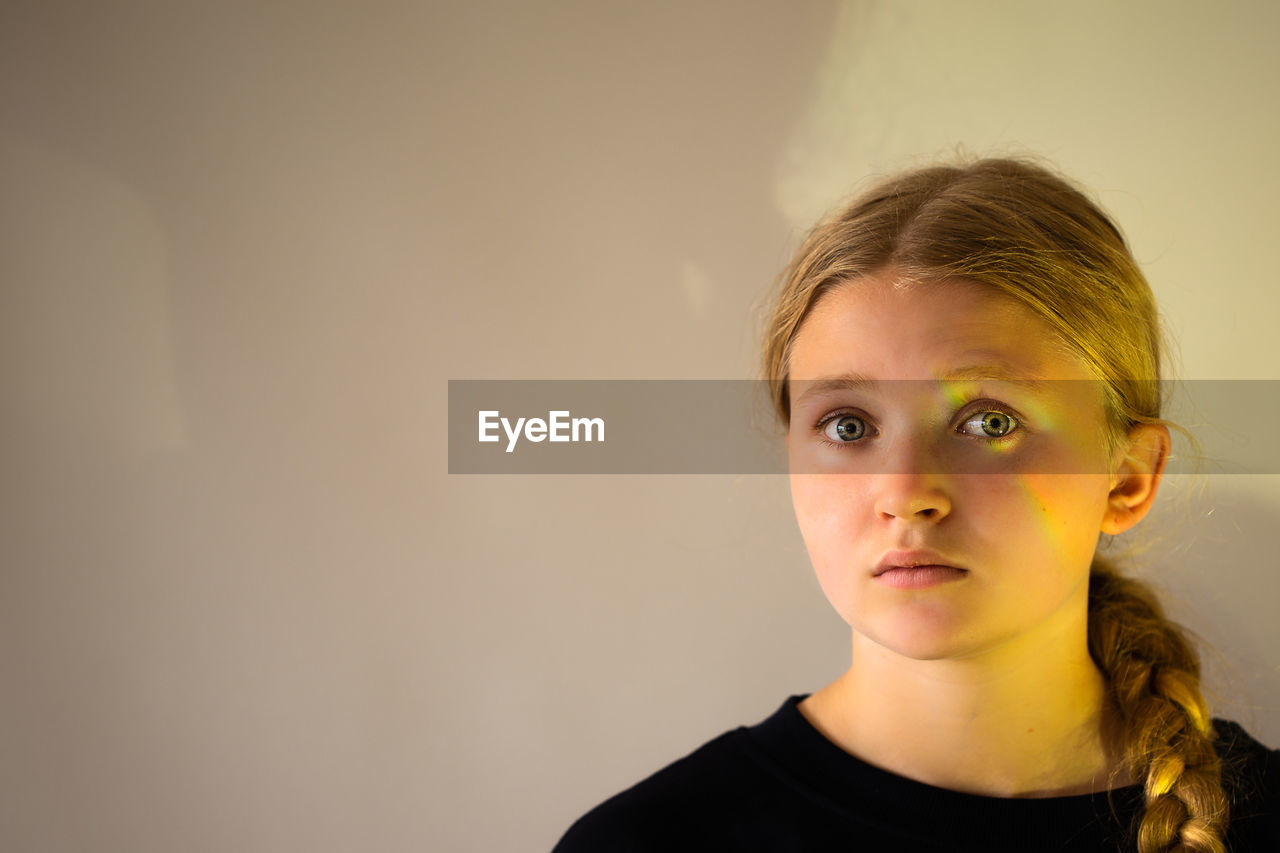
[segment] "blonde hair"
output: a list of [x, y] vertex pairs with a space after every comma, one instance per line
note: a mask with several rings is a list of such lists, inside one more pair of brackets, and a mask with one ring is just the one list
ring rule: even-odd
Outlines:
[[[1025, 160], [989, 159], [962, 165], [929, 167], [886, 179], [822, 221], [807, 236], [782, 276], [781, 288], [765, 332], [763, 366], [775, 410], [784, 424], [790, 424], [789, 361], [796, 335], [813, 306], [830, 290], [880, 270], [891, 269], [913, 283], [961, 278], [987, 285], [1034, 310], [1086, 364], [1104, 387], [1110, 452], [1135, 424], [1163, 422], [1160, 377], [1162, 337], [1153, 295], [1117, 227], [1082, 193], [1049, 169]], [[1119, 730], [1110, 733], [1133, 778], [1144, 782], [1147, 803], [1134, 828], [1139, 853], [1169, 851], [1223, 852], [1229, 810], [1213, 728], [1201, 690], [1198, 655], [1182, 629], [1165, 618], [1152, 590], [1095, 555], [1090, 572], [1088, 640], [1090, 654], [1106, 679]]]

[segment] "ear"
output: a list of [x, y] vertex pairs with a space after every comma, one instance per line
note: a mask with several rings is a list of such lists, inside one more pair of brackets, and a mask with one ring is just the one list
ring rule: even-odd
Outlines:
[[1115, 535], [1132, 528], [1147, 514], [1153, 504], [1171, 448], [1171, 441], [1168, 429], [1163, 424], [1138, 424], [1130, 430], [1127, 440], [1117, 452], [1122, 455], [1112, 476], [1107, 511], [1102, 522], [1102, 532]]

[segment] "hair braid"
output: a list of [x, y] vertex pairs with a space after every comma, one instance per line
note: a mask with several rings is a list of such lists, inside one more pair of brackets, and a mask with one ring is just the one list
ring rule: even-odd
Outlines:
[[1228, 818], [1228, 800], [1222, 784], [1222, 766], [1214, 747], [1215, 735], [1199, 685], [1200, 671], [1198, 656], [1181, 628], [1166, 618], [1151, 589], [1143, 582], [1122, 576], [1102, 560], [1095, 559], [1090, 577], [1088, 642], [1091, 655], [1108, 680], [1109, 694], [1119, 716], [1118, 740], [1131, 775], [1144, 783], [1146, 807], [1136, 831], [1138, 853], [1225, 853], [1224, 837]]

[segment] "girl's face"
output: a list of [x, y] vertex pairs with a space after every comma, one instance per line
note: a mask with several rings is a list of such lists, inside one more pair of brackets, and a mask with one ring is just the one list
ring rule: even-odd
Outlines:
[[[857, 633], [897, 653], [919, 659], [968, 658], [1038, 632], [1047, 638], [1081, 630], [1087, 613], [1088, 573], [1115, 480], [1105, 448], [1102, 386], [1028, 308], [983, 286], [961, 280], [899, 287], [889, 272], [854, 281], [824, 296], [808, 315], [794, 341], [790, 365], [791, 422], [787, 439], [793, 499], [799, 525], [824, 593]], [[891, 569], [921, 564], [946, 565], [951, 569]]]

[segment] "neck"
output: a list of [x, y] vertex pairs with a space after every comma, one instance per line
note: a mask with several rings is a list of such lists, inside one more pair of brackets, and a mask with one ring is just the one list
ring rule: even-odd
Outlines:
[[1026, 637], [963, 659], [917, 660], [904, 657], [853, 632], [853, 664], [843, 676], [802, 703], [801, 710], [820, 731], [839, 746], [867, 762], [903, 776], [950, 790], [999, 797], [1044, 797], [1088, 793], [1128, 783], [1127, 774], [1111, 772], [1121, 765], [1107, 749], [1106, 683], [1089, 656], [1082, 624], [1077, 637]]

